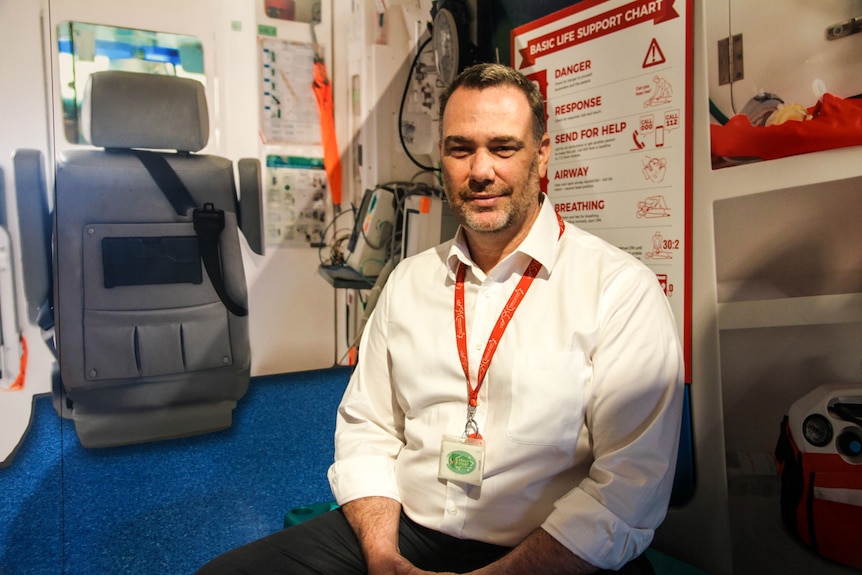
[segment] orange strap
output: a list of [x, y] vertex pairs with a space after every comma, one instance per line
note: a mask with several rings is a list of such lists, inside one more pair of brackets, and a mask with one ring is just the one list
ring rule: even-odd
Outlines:
[[339, 150], [336, 137], [331, 85], [325, 65], [322, 61], [315, 61], [314, 66], [314, 78], [312, 86], [318, 103], [324, 159], [324, 165], [329, 183], [331, 196], [334, 206], [340, 206], [342, 198], [342, 177]]
[[22, 350], [20, 362], [19, 372], [14, 383], [4, 390], [7, 391], [19, 391], [24, 388], [25, 380], [25, 376], [28, 357], [28, 353], [26, 340], [22, 335], [20, 339]]

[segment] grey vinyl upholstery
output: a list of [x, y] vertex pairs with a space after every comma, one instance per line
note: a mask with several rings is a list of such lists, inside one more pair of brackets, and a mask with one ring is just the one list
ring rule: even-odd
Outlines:
[[200, 82], [190, 79], [168, 76], [122, 72], [100, 72], [92, 75], [86, 87], [81, 118], [82, 132], [85, 140], [97, 147], [108, 148], [143, 148], [198, 152], [206, 146], [209, 135], [209, 119], [204, 88]]
[[192, 153], [206, 147], [209, 125], [204, 87], [197, 81], [174, 77], [122, 72], [101, 72], [91, 75], [81, 116], [85, 137], [97, 148], [75, 149], [58, 155], [55, 188], [55, 337], [60, 370], [63, 416], [73, 419], [82, 445], [92, 447], [144, 442], [218, 430], [231, 426], [234, 406], [247, 390], [250, 372], [248, 318], [231, 314], [220, 300], [197, 254], [192, 214], [178, 214], [131, 148], [159, 150], [199, 206], [210, 204], [225, 213], [225, 227], [218, 240], [225, 288], [234, 301], [249, 307], [237, 221], [238, 201], [232, 161], [223, 157]]

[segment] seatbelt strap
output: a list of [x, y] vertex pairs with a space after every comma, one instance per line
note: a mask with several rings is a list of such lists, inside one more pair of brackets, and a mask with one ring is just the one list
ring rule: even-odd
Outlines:
[[193, 216], [194, 227], [198, 239], [200, 254], [209, 277], [219, 297], [227, 309], [235, 315], [242, 317], [247, 315], [247, 309], [233, 301], [227, 293], [221, 271], [221, 265], [219, 253], [219, 236], [225, 225], [224, 211], [215, 209], [213, 203], [205, 203], [202, 209], [198, 208], [194, 209]]
[[193, 222], [198, 241], [200, 255], [209, 278], [218, 296], [227, 309], [236, 316], [243, 317], [248, 314], [247, 309], [234, 301], [227, 292], [222, 273], [219, 252], [219, 236], [225, 225], [224, 211], [215, 209], [213, 203], [206, 203], [202, 208], [198, 208], [188, 190], [179, 177], [162, 155], [141, 150], [130, 150], [137, 156], [179, 216], [186, 217], [189, 210], [193, 208]]
[[160, 154], [139, 150], [131, 150], [140, 160], [179, 216], [187, 216], [189, 210], [197, 206], [183, 183], [164, 157]]

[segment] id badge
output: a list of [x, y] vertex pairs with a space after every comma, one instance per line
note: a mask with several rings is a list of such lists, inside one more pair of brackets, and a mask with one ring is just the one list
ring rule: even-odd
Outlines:
[[442, 437], [438, 477], [442, 479], [470, 484], [470, 485], [481, 486], [483, 477], [484, 455], [484, 440], [476, 438], [452, 436], [447, 435]]

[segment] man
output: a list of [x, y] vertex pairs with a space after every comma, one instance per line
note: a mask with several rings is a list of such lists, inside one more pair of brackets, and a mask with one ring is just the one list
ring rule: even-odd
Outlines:
[[629, 574], [653, 571], [642, 554], [664, 516], [671, 489], [680, 427], [682, 359], [671, 311], [654, 274], [634, 258], [559, 219], [539, 188], [540, 178], [546, 174], [550, 153], [542, 96], [524, 76], [509, 68], [488, 63], [465, 70], [441, 98], [440, 150], [444, 185], [451, 208], [462, 224], [455, 240], [401, 262], [391, 274], [363, 336], [358, 363], [338, 412], [335, 460], [328, 477], [341, 508], [228, 554], [211, 573], [228, 573], [228, 565], [245, 565], [236, 572], [415, 574], [431, 572], [474, 572], [478, 574], [576, 574], [619, 569]]

